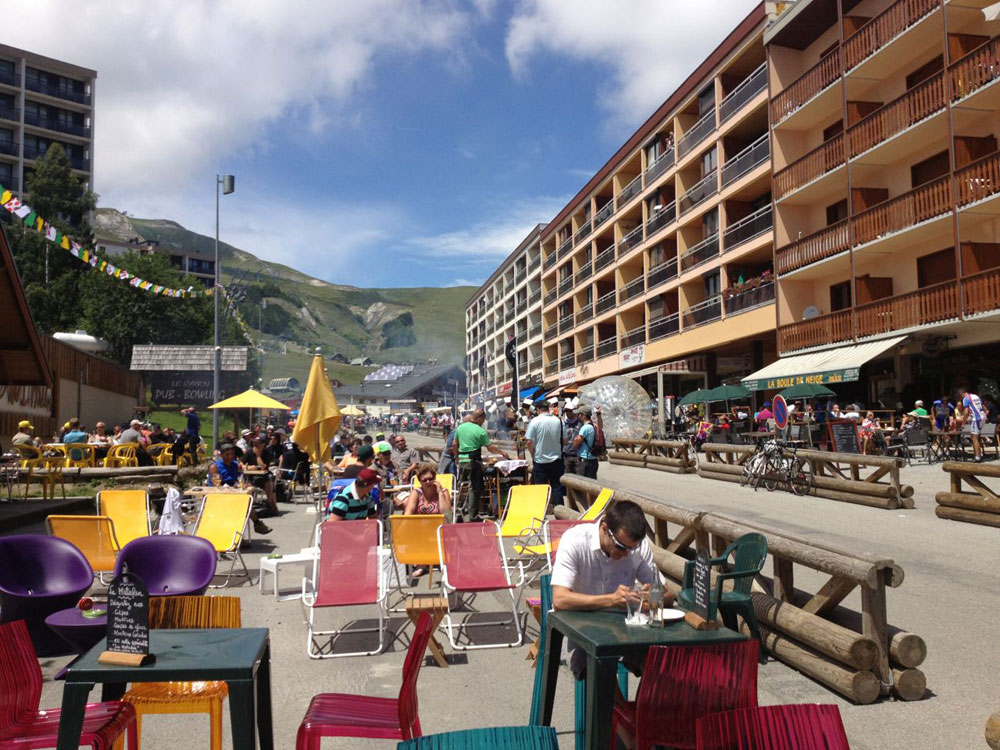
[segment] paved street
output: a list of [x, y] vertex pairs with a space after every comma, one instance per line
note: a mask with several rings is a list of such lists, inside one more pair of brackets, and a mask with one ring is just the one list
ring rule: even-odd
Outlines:
[[[855, 550], [866, 550], [894, 558], [907, 573], [903, 586], [888, 591], [889, 622], [923, 636], [930, 652], [924, 666], [930, 694], [922, 701], [909, 703], [887, 700], [868, 706], [853, 706], [825, 688], [775, 660], [760, 669], [760, 702], [832, 702], [840, 705], [854, 750], [984, 747], [982, 728], [987, 716], [1000, 705], [996, 676], [1000, 651], [990, 615], [1000, 604], [996, 573], [1000, 556], [996, 529], [939, 520], [933, 515], [933, 493], [948, 483], [939, 466], [904, 469], [904, 481], [916, 486], [915, 510], [885, 511], [834, 501], [743, 489], [734, 484], [602, 464], [599, 478], [610, 486], [620, 486], [690, 507], [723, 511]], [[243, 599], [244, 625], [271, 628], [274, 664], [275, 729], [278, 748], [292, 748], [296, 728], [312, 694], [323, 691], [347, 691], [389, 696], [398, 690], [404, 645], [397, 641], [386, 655], [317, 661], [306, 658], [303, 610], [297, 601], [277, 602], [245, 584], [230, 590]], [[419, 681], [420, 713], [425, 732], [526, 722], [533, 674], [524, 658], [526, 646], [516, 650], [491, 650], [454, 655], [448, 670], [426, 665]], [[282, 517], [269, 521], [275, 530], [266, 540], [256, 540], [246, 559], [256, 577], [257, 557], [274, 549], [293, 552], [308, 544], [314, 518], [301, 506], [288, 508]], [[174, 746], [179, 737], [207, 743], [207, 717], [155, 716], [145, 721], [144, 734], [149, 748]], [[562, 680], [554, 719], [564, 747], [572, 747], [572, 695], [569, 680]], [[46, 682], [42, 705], [58, 705], [62, 687]], [[324, 747], [358, 747], [357, 740], [328, 740]], [[283, 579], [284, 590], [298, 587], [299, 577], [291, 571]], [[330, 623], [347, 621], [351, 613], [340, 611], [326, 615]], [[45, 661], [45, 673], [50, 676], [65, 659]], [[371, 747], [394, 747], [392, 742], [372, 742]], [[392, 625], [401, 629], [405, 618], [395, 616]], [[845, 604], [858, 607], [856, 592]], [[810, 586], [809, 578], [800, 574], [801, 585]], [[355, 616], [369, 616], [360, 608]]]

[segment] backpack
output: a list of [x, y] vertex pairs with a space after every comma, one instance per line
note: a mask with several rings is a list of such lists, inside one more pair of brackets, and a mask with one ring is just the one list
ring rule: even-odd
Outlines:
[[592, 454], [599, 459], [605, 457], [607, 454], [607, 447], [605, 435], [602, 428], [595, 424], [593, 424], [594, 432], [593, 444], [590, 449]]

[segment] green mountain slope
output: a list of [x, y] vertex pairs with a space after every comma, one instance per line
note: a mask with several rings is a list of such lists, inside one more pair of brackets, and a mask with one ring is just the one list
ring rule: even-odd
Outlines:
[[[309, 348], [319, 346], [327, 356], [339, 351], [349, 359], [367, 355], [376, 363], [436, 360], [445, 363], [464, 361], [464, 307], [473, 287], [370, 289], [327, 283], [285, 265], [265, 261], [229, 244], [219, 243], [224, 284], [241, 298], [240, 309], [256, 340], [258, 319], [264, 327], [265, 377], [297, 376]], [[123, 242], [133, 238], [158, 243], [160, 247], [210, 254], [214, 253], [214, 238], [195, 233], [170, 220], [135, 219], [108, 207], [95, 211], [95, 235], [102, 240]], [[283, 357], [295, 372], [280, 371]], [[259, 306], [260, 299], [266, 300], [266, 309]]]

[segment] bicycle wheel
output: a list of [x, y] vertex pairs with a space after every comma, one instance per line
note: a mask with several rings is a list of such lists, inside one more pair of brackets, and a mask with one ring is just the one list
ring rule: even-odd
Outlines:
[[791, 491], [798, 496], [803, 496], [809, 493], [812, 486], [812, 482], [813, 476], [811, 463], [801, 458], [796, 458], [791, 467], [789, 473], [789, 482]]
[[754, 469], [756, 454], [755, 454], [747, 458], [747, 459], [742, 466], [742, 473], [740, 479], [740, 486], [746, 486], [750, 481], [754, 474]]
[[785, 459], [780, 456], [772, 456], [766, 463], [763, 470], [763, 484], [768, 491], [774, 491], [779, 483], [780, 480], [785, 473]]

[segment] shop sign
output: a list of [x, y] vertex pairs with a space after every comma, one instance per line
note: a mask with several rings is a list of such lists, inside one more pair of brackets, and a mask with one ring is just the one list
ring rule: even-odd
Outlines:
[[716, 370], [717, 374], [729, 374], [741, 372], [750, 372], [752, 365], [752, 356], [749, 352], [742, 355], [732, 356], [718, 356], [716, 362]]
[[641, 344], [619, 351], [619, 362], [620, 368], [627, 368], [645, 363], [645, 344]]
[[570, 385], [576, 381], [576, 368], [571, 368], [558, 373], [558, 385], [561, 386]]
[[696, 356], [679, 360], [668, 362], [660, 366], [659, 371], [663, 373], [685, 374], [694, 373], [700, 374], [707, 372], [707, 364], [704, 356]]
[[500, 396], [509, 395], [512, 390], [512, 382], [507, 382], [497, 387], [497, 395]]
[[859, 377], [859, 368], [847, 368], [839, 370], [826, 372], [761, 379], [742, 380], [742, 385], [749, 390], [779, 390], [799, 384], [834, 384], [857, 381]]

